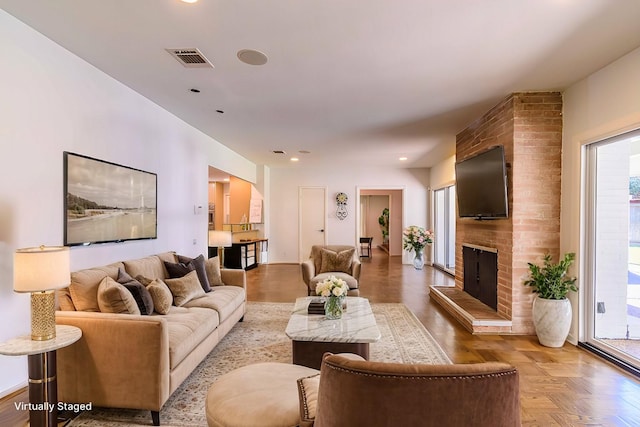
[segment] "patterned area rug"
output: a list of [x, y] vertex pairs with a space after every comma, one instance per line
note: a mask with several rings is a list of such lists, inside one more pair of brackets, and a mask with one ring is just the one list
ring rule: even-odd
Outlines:
[[[160, 414], [161, 426], [206, 426], [205, 401], [207, 390], [217, 377], [236, 368], [258, 362], [276, 362], [291, 363], [291, 342], [284, 333], [293, 305], [280, 303], [259, 303], [249, 302], [244, 322], [237, 324], [173, 394], [164, 406]], [[452, 362], [438, 344], [410, 310], [403, 304], [371, 304], [382, 337], [380, 341], [370, 345], [370, 359], [377, 361], [412, 363], [446, 364]], [[119, 426], [137, 426], [152, 425], [149, 411], [126, 410], [94, 408], [89, 412], [84, 412], [74, 419], [68, 426], [114, 427]]]

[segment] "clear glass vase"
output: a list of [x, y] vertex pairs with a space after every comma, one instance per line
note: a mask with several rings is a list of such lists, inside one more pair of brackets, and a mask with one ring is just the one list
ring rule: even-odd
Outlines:
[[343, 303], [344, 297], [331, 296], [326, 298], [325, 303], [325, 317], [328, 319], [341, 319], [343, 312]]
[[422, 269], [424, 265], [424, 258], [423, 249], [419, 249], [421, 250], [415, 250], [415, 256], [413, 262], [414, 268], [418, 270]]

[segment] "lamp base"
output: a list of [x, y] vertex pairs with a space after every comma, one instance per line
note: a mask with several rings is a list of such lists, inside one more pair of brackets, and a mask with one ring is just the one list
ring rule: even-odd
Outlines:
[[220, 268], [224, 268], [224, 247], [220, 246], [219, 248], [218, 246], [218, 254], [220, 266]]
[[55, 322], [55, 295], [54, 291], [44, 291], [42, 292], [35, 292], [31, 294], [31, 339], [37, 341], [43, 341], [52, 339], [56, 337]]

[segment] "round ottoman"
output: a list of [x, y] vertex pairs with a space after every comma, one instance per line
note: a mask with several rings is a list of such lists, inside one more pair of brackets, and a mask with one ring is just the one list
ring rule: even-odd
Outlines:
[[302, 366], [283, 363], [258, 363], [239, 368], [221, 376], [209, 388], [205, 404], [208, 427], [286, 427], [297, 426], [300, 421], [300, 410], [297, 383], [297, 379], [317, 374], [318, 370]]

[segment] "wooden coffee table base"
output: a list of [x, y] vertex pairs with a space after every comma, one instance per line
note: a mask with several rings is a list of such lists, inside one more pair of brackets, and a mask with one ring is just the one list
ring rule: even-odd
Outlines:
[[368, 361], [369, 357], [369, 343], [354, 343], [332, 342], [302, 341], [293, 340], [292, 344], [293, 364], [305, 366], [316, 369], [320, 369], [323, 355], [325, 352], [340, 353], [351, 353], [358, 354]]

